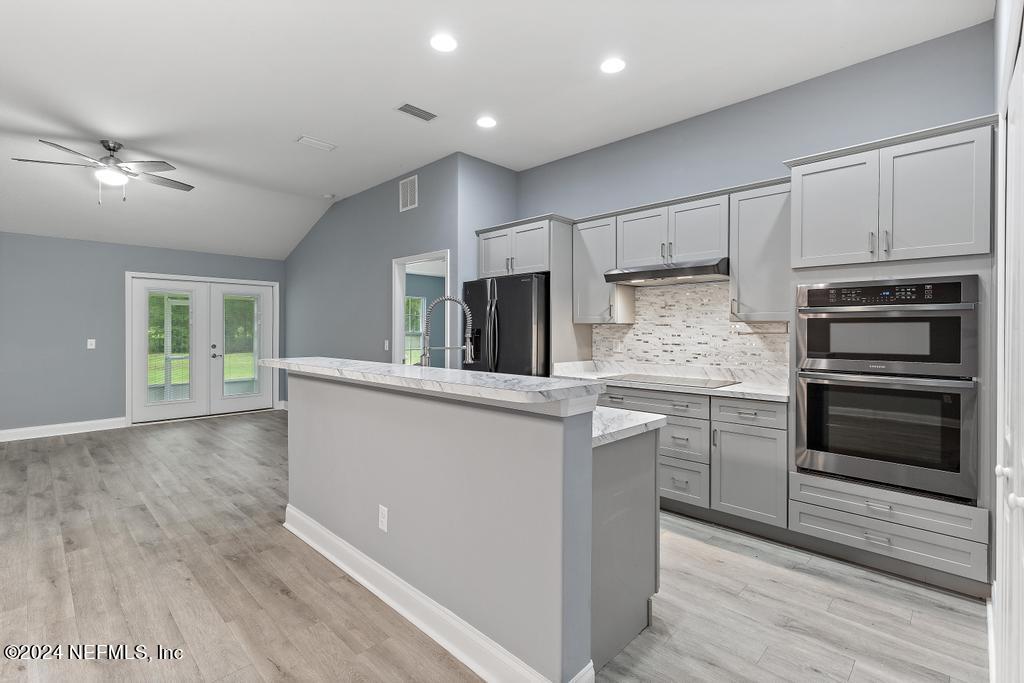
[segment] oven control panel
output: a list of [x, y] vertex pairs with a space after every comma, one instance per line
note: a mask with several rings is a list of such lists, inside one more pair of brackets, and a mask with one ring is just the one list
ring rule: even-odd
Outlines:
[[856, 286], [831, 286], [809, 289], [807, 305], [813, 307], [856, 306], [915, 304], [961, 303], [961, 282], [922, 282], [876, 285], [860, 284]]

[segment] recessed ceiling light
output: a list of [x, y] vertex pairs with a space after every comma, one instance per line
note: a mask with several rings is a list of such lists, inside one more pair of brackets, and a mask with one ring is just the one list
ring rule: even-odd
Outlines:
[[94, 175], [98, 181], [109, 186], [124, 186], [129, 180], [128, 176], [118, 170], [111, 168], [103, 168], [95, 171]]
[[612, 74], [620, 72], [625, 68], [626, 64], [621, 58], [615, 57], [610, 57], [603, 61], [600, 66], [601, 71], [605, 73]]
[[482, 128], [491, 128], [495, 127], [497, 122], [493, 117], [486, 115], [479, 117], [476, 122], [477, 125]]
[[455, 38], [449, 34], [443, 33], [438, 33], [431, 37], [430, 44], [434, 49], [440, 52], [446, 53], [454, 51], [457, 48], [458, 44]]

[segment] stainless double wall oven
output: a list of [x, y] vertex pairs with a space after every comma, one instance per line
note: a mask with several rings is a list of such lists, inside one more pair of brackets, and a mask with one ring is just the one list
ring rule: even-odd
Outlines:
[[977, 387], [978, 357], [978, 277], [966, 276], [859, 282], [800, 286], [798, 290], [797, 350], [798, 362], [796, 464], [799, 468], [964, 499], [978, 499], [978, 426]]

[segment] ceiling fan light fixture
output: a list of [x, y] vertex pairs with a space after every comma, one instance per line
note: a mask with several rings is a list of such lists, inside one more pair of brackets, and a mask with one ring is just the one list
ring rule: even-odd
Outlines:
[[129, 177], [120, 171], [112, 168], [102, 168], [95, 171], [94, 175], [99, 182], [109, 186], [123, 186], [129, 181]]

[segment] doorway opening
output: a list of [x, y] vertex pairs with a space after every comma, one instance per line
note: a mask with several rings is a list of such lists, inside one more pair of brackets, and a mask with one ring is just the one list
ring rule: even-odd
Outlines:
[[[392, 269], [393, 290], [392, 317], [391, 362], [398, 364], [416, 365], [421, 362], [427, 311], [430, 304], [439, 297], [451, 294], [449, 250], [443, 250], [394, 259]], [[444, 306], [443, 316], [440, 305], [435, 311], [430, 326], [432, 347], [448, 346], [451, 318], [448, 306]], [[452, 349], [437, 349], [430, 352], [429, 366], [443, 368], [458, 367], [458, 360]]]
[[278, 283], [229, 280], [126, 272], [126, 413], [129, 423], [134, 423], [248, 411], [273, 407], [277, 394], [277, 372], [259, 365], [260, 359], [278, 356]]

